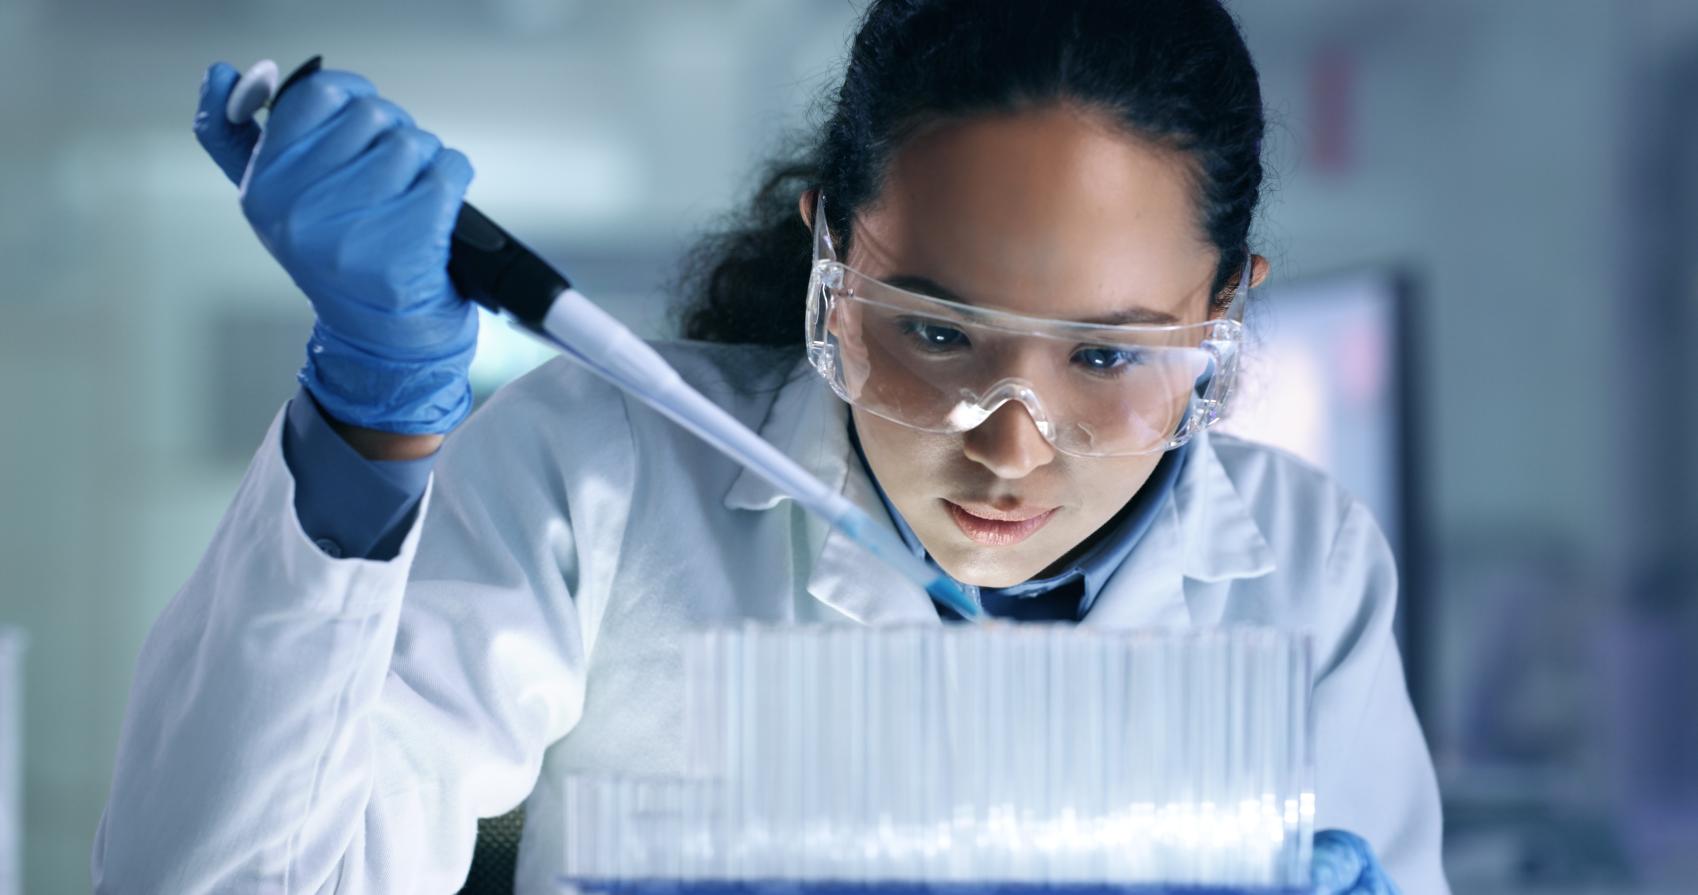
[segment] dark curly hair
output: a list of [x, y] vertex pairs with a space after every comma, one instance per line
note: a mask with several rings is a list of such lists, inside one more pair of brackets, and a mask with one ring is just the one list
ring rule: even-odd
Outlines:
[[811, 242], [797, 209], [803, 191], [818, 187], [828, 196], [828, 224], [850, 240], [849, 223], [858, 210], [878, 196], [890, 158], [910, 135], [929, 121], [1014, 110], [1052, 102], [1070, 102], [1108, 114], [1134, 136], [1186, 154], [1190, 160], [1202, 230], [1220, 253], [1212, 294], [1222, 295], [1247, 261], [1249, 232], [1262, 187], [1264, 116], [1257, 72], [1234, 19], [1218, 0], [873, 0], [863, 15], [828, 122], [798, 158], [772, 162], [747, 208], [698, 244], [687, 258], [681, 324], [686, 339], [801, 348]]

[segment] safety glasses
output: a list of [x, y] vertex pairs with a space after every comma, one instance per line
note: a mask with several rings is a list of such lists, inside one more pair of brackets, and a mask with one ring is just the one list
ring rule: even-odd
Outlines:
[[926, 432], [961, 433], [977, 427], [1009, 401], [1019, 401], [1044, 437], [1059, 451], [1076, 456], [1122, 456], [1154, 453], [1177, 447], [1221, 418], [1236, 372], [1249, 274], [1249, 262], [1225, 316], [1204, 323], [1174, 325], [1101, 325], [1028, 316], [949, 301], [894, 287], [854, 270], [837, 259], [820, 196], [814, 212], [814, 254], [807, 308], [807, 354], [813, 366], [845, 401], [888, 420]]

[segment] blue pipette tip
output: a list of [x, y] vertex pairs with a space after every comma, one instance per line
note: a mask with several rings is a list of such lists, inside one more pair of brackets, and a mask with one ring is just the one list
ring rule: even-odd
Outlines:
[[982, 607], [968, 597], [959, 585], [948, 577], [938, 576], [925, 586], [928, 594], [953, 609], [965, 619], [971, 621], [983, 621], [985, 617]]
[[920, 560], [893, 531], [874, 525], [871, 518], [859, 508], [849, 506], [833, 519], [833, 524], [865, 549], [924, 588], [930, 596], [948, 606], [964, 619], [971, 621], [984, 621], [987, 617], [982, 608], [966, 595], [958, 583]]

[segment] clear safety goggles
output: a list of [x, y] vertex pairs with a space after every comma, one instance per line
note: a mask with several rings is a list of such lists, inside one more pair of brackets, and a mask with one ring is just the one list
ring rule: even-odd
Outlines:
[[1221, 418], [1236, 373], [1250, 263], [1224, 317], [1200, 323], [1167, 325], [1103, 325], [1029, 316], [953, 302], [897, 288], [854, 270], [837, 259], [820, 197], [814, 210], [814, 254], [807, 309], [807, 356], [814, 367], [845, 401], [893, 422], [932, 433], [962, 433], [977, 427], [1009, 401], [1019, 401], [1044, 437], [1060, 452], [1080, 456], [1115, 456], [1157, 453], [1180, 445]]

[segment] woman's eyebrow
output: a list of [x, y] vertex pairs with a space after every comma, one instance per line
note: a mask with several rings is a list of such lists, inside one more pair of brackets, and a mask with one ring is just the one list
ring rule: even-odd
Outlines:
[[971, 305], [972, 303], [935, 281], [925, 276], [909, 274], [900, 274], [883, 279], [886, 284], [898, 288], [919, 293], [928, 297], [942, 299], [960, 304]]
[[[1134, 307], [1086, 318], [1055, 318], [1077, 323], [1100, 326], [1139, 325], [1170, 325], [1179, 323], [1180, 319], [1171, 313], [1140, 307]], [[884, 279], [888, 285], [959, 304], [970, 305], [976, 304], [964, 298], [928, 277], [911, 274], [900, 274]]]
[[1179, 318], [1170, 313], [1144, 308], [1134, 307], [1095, 317], [1079, 319], [1075, 322], [1103, 326], [1114, 326], [1135, 324], [1144, 325], [1171, 325], [1180, 323]]

